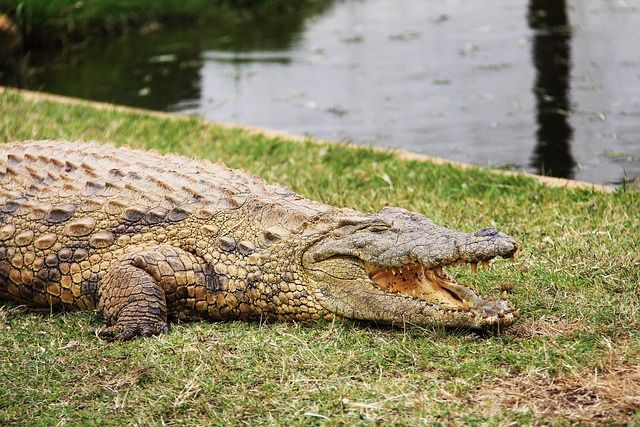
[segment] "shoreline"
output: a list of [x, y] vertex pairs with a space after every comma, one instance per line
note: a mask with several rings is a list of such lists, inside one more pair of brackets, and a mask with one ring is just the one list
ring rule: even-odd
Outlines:
[[[615, 192], [616, 188], [602, 184], [597, 184], [569, 179], [543, 176], [531, 174], [525, 172], [509, 171], [494, 169], [483, 166], [464, 163], [443, 158], [416, 153], [405, 150], [375, 147], [368, 147], [375, 151], [379, 151], [393, 154], [400, 159], [411, 161], [429, 162], [440, 165], [450, 165], [464, 169], [477, 168], [509, 176], [522, 176], [532, 178], [549, 187], [559, 187], [569, 189], [589, 189], [602, 192]], [[151, 115], [156, 117], [175, 120], [187, 120], [198, 116], [185, 116], [173, 113], [150, 110], [82, 99], [28, 90], [0, 86], [0, 94], [7, 92], [19, 95], [28, 100], [44, 100], [75, 105], [86, 105], [98, 109]], [[309, 141], [321, 143], [337, 144], [337, 141], [325, 140], [293, 134], [268, 128], [217, 121], [198, 117], [201, 120], [228, 129], [241, 129], [248, 132], [261, 135], [271, 139], [278, 138], [295, 142], [302, 142]], [[351, 143], [339, 143], [343, 146], [351, 148], [359, 148], [366, 147]]]

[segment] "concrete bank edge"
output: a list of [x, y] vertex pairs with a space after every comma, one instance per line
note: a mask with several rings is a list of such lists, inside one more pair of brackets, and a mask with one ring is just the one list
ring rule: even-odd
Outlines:
[[[44, 100], [58, 103], [89, 106], [97, 109], [131, 113], [145, 114], [161, 118], [173, 120], [185, 120], [193, 117], [172, 113], [149, 110], [100, 102], [21, 89], [17, 89], [0, 86], [0, 94], [7, 93], [12, 93], [20, 96], [27, 100], [33, 101]], [[569, 189], [591, 189], [596, 191], [613, 192], [615, 188], [602, 184], [594, 184], [586, 182], [567, 179], [535, 175], [524, 172], [506, 171], [489, 168], [492, 172], [512, 176], [526, 176], [537, 180], [547, 187], [563, 187]], [[228, 129], [241, 129], [253, 133], [262, 135], [268, 138], [279, 138], [291, 141], [313, 141], [329, 143], [336, 142], [324, 140], [284, 132], [271, 129], [224, 122], [199, 118], [202, 120]], [[447, 164], [462, 168], [485, 168], [481, 166], [452, 161], [447, 159], [415, 153], [404, 150], [374, 147], [373, 149], [392, 153], [405, 160], [430, 162], [436, 164]], [[356, 148], [361, 147], [354, 144], [345, 144], [345, 146]]]

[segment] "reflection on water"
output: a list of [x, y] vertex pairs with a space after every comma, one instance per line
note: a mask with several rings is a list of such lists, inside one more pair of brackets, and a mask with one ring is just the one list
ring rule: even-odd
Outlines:
[[312, 16], [274, 17], [247, 25], [165, 30], [143, 36], [130, 35], [81, 52], [69, 52], [64, 60], [26, 77], [6, 76], [0, 83], [125, 105], [197, 115], [210, 119], [265, 127], [322, 138], [403, 149], [468, 163], [516, 169], [595, 182], [615, 183], [640, 175], [640, 63], [635, 48], [640, 7], [607, 0], [571, 3], [565, 0], [531, 0], [527, 3], [510, 0], [486, 0], [480, 3], [463, 0], [347, 0], [326, 3], [324, 10]]
[[[33, 89], [65, 95], [156, 110], [176, 110], [176, 106], [189, 105], [202, 96], [212, 96], [201, 93], [201, 70], [204, 61], [213, 60], [241, 63], [244, 53], [279, 51], [285, 52], [293, 47], [303, 31], [306, 14], [290, 14], [262, 19], [258, 22], [246, 22], [234, 25], [218, 25], [206, 28], [167, 29], [144, 36], [128, 35], [112, 41], [104, 40], [95, 42], [90, 49], [78, 52], [65, 52], [61, 60], [51, 66], [48, 52], [41, 53], [39, 58], [34, 59], [35, 64], [34, 71], [41, 67], [45, 72], [0, 76], [0, 84]], [[201, 54], [208, 51], [222, 52], [217, 59]], [[329, 8], [332, 2], [328, 0], [324, 6], [316, 9], [316, 13]]]
[[537, 112], [537, 143], [533, 154], [532, 163], [539, 174], [573, 179], [576, 163], [571, 153], [570, 145], [573, 133], [569, 120], [570, 111], [569, 86], [571, 61], [570, 56], [571, 31], [568, 20], [565, 0], [530, 0], [528, 15], [529, 24], [533, 31], [532, 56], [536, 71], [536, 78], [534, 88]]

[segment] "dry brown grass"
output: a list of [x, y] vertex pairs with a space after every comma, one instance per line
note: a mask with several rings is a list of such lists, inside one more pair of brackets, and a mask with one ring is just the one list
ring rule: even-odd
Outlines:
[[[556, 377], [550, 377], [535, 371], [519, 374], [485, 383], [465, 403], [484, 405], [490, 412], [509, 411], [534, 414], [538, 417], [547, 418], [550, 424], [565, 423], [585, 425], [636, 425], [640, 411], [640, 361], [626, 358], [631, 342], [625, 341], [616, 343], [617, 350], [613, 352], [613, 344], [609, 338], [602, 337], [602, 347], [609, 350], [609, 357], [604, 359], [603, 366], [590, 371], [582, 371]], [[517, 324], [509, 331], [509, 335], [522, 339], [540, 336], [553, 338], [568, 337], [586, 328], [584, 322], [569, 321], [550, 316], [543, 316], [539, 318]]]
[[563, 336], [567, 336], [573, 333], [584, 329], [584, 324], [580, 322], [564, 320], [553, 316], [542, 316], [539, 318], [520, 322], [511, 327], [506, 333], [517, 338], [529, 338], [539, 336], [556, 337]]
[[605, 371], [582, 372], [559, 378], [546, 378], [535, 373], [522, 374], [485, 384], [464, 403], [483, 405], [492, 412], [501, 412], [507, 410], [520, 413], [534, 413], [538, 417], [548, 418], [549, 423], [556, 424], [563, 422], [577, 422], [584, 425], [597, 425], [608, 424], [623, 425], [638, 422], [637, 413], [640, 409], [640, 365], [611, 367]]

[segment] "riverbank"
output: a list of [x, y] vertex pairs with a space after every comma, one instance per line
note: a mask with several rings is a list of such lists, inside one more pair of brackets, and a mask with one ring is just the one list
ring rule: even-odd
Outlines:
[[142, 0], [127, 1], [109, 0], [90, 0], [86, 1], [66, 0], [36, 0], [28, 1], [0, 0], [0, 65], [14, 63], [19, 58], [34, 50], [62, 47], [68, 48], [76, 44], [88, 42], [94, 37], [114, 36], [127, 32], [140, 32], [144, 33], [156, 31], [164, 26], [190, 26], [239, 23], [303, 11], [311, 13], [326, 6], [327, 2], [320, 0], [247, 0], [239, 1], [217, 0], [168, 0], [164, 1]]
[[480, 168], [403, 159], [394, 152], [354, 147], [229, 127], [195, 118], [128, 110], [113, 106], [70, 101], [0, 90], [0, 140], [51, 139], [93, 140], [225, 161], [230, 167], [243, 168], [272, 182], [284, 183], [305, 197], [365, 211], [377, 211], [385, 205], [397, 205], [425, 214], [438, 223], [466, 231], [492, 225], [514, 236], [522, 246], [514, 263], [498, 261], [475, 276], [460, 268], [451, 270], [458, 280], [497, 298], [505, 289], [523, 317], [512, 329], [490, 336], [431, 328], [385, 329], [355, 322], [296, 324], [268, 324], [236, 322], [175, 324], [168, 336], [106, 346], [91, 333], [104, 322], [92, 313], [41, 314], [10, 305], [0, 305], [0, 359], [9, 362], [0, 364], [0, 425], [34, 424], [121, 425], [135, 421], [142, 425], [363, 425], [480, 424], [484, 425], [597, 424], [632, 424], [640, 422], [640, 367], [640, 303], [636, 285], [640, 282], [640, 261], [637, 244], [639, 194], [622, 188], [612, 192], [552, 187], [525, 175], [507, 175]]
[[[180, 115], [157, 111], [151, 111], [130, 107], [80, 99], [33, 91], [14, 89], [0, 86], [0, 93], [11, 93], [21, 96], [24, 100], [39, 101], [45, 100], [56, 103], [76, 105], [80, 106], [84, 105], [92, 108], [127, 113], [144, 114], [170, 120], [177, 120], [185, 117]], [[607, 192], [614, 192], [615, 188], [607, 185], [591, 183], [575, 180], [530, 174], [499, 169], [493, 169], [492, 173], [515, 177], [524, 176], [535, 180], [548, 187], [559, 187], [567, 189], [582, 189]], [[231, 129], [241, 129], [242, 131], [270, 138], [275, 138], [302, 143], [308, 141], [333, 144], [331, 141], [325, 141], [265, 128], [227, 123], [215, 121], [216, 126]], [[443, 158], [425, 155], [402, 150], [371, 147], [370, 149], [385, 153], [394, 153], [401, 160], [428, 162], [440, 165], [451, 165], [457, 168], [485, 169], [473, 165], [457, 162]], [[357, 149], [362, 147], [341, 142], [341, 146]]]

